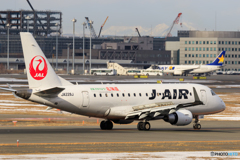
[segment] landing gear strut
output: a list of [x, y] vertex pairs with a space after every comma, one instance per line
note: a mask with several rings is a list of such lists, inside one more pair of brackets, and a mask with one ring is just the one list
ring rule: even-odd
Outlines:
[[199, 116], [198, 115], [194, 116], [195, 118], [195, 120], [193, 124], [193, 128], [198, 130], [201, 129], [201, 125], [199, 120]]
[[102, 130], [111, 130], [113, 128], [113, 124], [110, 120], [104, 121], [106, 120], [102, 121], [101, 120], [100, 127]]
[[151, 126], [149, 122], [139, 122], [137, 126], [137, 129], [140, 130], [150, 130]]

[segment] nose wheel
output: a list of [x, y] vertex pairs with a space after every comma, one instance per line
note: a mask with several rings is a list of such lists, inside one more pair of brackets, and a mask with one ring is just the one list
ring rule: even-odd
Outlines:
[[149, 122], [139, 122], [137, 126], [137, 129], [140, 130], [146, 130], [146, 131], [150, 130], [151, 126]]
[[100, 127], [102, 130], [111, 130], [113, 128], [113, 124], [110, 120], [104, 121], [106, 120], [102, 121], [101, 120]]
[[196, 117], [195, 115], [195, 120], [193, 126], [194, 129], [199, 130], [201, 129], [201, 126], [198, 115]]
[[201, 129], [201, 124], [194, 124], [193, 127], [195, 129], [199, 129], [197, 130]]

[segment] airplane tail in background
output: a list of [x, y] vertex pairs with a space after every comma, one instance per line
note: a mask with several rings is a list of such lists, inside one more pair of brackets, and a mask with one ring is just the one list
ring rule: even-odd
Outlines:
[[57, 75], [51, 66], [41, 49], [35, 40], [31, 33], [25, 32], [21, 32], [20, 34], [22, 45], [25, 63], [25, 66], [27, 71], [27, 75], [29, 87], [30, 89], [35, 88], [50, 88], [58, 86], [61, 86], [65, 84], [71, 84], [71, 83], [57, 76]]
[[218, 56], [212, 63], [206, 65], [213, 65], [222, 66], [224, 64], [225, 52], [226, 51], [222, 51]]

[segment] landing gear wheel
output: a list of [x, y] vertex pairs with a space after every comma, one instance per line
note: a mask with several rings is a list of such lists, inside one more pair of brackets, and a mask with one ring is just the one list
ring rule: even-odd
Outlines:
[[194, 129], [199, 130], [201, 129], [201, 125], [199, 120], [199, 116], [197, 115], [194, 116], [195, 120], [193, 126]]
[[197, 124], [196, 127], [197, 125], [197, 129], [201, 129], [201, 124]]
[[143, 124], [143, 122], [139, 122], [137, 126], [138, 131], [139, 130], [143, 130], [144, 129]]
[[111, 130], [113, 127], [113, 123], [109, 120], [105, 121], [102, 121], [100, 124], [100, 128], [103, 130]]
[[146, 122], [142, 125], [144, 126], [144, 130], [150, 130], [151, 127], [149, 122]]
[[101, 121], [100, 126], [100, 127], [102, 130], [106, 129], [106, 121]]
[[139, 122], [137, 126], [137, 129], [140, 130], [147, 130], [145, 131], [150, 130], [151, 127], [149, 122]]
[[195, 124], [194, 123], [193, 128], [198, 130], [201, 129], [201, 124]]

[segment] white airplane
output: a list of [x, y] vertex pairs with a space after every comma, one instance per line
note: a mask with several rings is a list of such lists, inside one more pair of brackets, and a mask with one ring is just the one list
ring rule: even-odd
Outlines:
[[199, 64], [201, 65], [158, 65], [158, 69], [163, 70], [164, 73], [169, 73], [174, 75], [178, 75], [195, 74], [202, 74], [212, 72], [221, 69], [223, 66], [225, 54], [225, 51], [222, 51], [218, 56], [212, 63], [205, 65]]
[[138, 130], [150, 130], [150, 125], [149, 121], [154, 120], [161, 119], [173, 125], [180, 126], [191, 124], [193, 118], [195, 119], [193, 127], [195, 129], [200, 129], [199, 117], [202, 115], [212, 114], [220, 112], [225, 109], [225, 104], [211, 89], [205, 86], [196, 84], [114, 84], [74, 85], [71, 83], [56, 75], [50, 64], [33, 37], [30, 33], [24, 32], [25, 33], [20, 33], [26, 68], [29, 86], [29, 90], [13, 90], [10, 85], [9, 88], [0, 88], [7, 91], [11, 91], [16, 96], [26, 100], [42, 104], [54, 108], [81, 115], [92, 117], [97, 117], [105, 119], [101, 122], [100, 127], [102, 129], [113, 129], [113, 122], [117, 124], [126, 124], [131, 123], [135, 120], [140, 121], [137, 126]]

